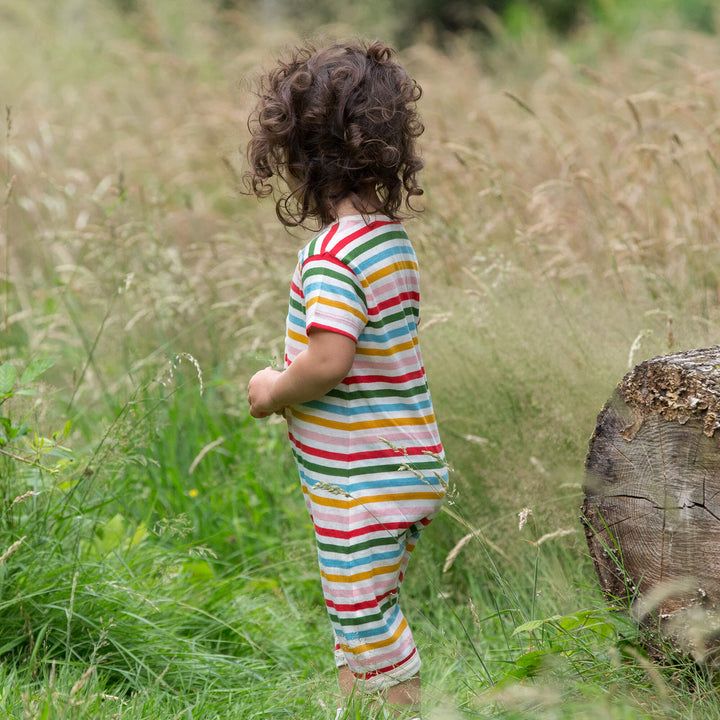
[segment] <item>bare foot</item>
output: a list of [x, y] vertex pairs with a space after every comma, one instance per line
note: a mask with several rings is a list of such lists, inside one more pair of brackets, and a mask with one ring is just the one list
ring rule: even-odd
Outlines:
[[[419, 716], [421, 703], [421, 683], [419, 675], [393, 686], [384, 691], [378, 693], [376, 697], [387, 710], [391, 710], [396, 718], [409, 718]], [[338, 678], [343, 702], [352, 698], [359, 683], [358, 679], [350, 670], [348, 666], [341, 666], [338, 670]]]

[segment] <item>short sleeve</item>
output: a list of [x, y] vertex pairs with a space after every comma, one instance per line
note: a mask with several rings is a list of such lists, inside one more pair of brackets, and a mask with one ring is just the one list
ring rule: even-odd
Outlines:
[[302, 288], [305, 305], [306, 331], [315, 328], [336, 332], [347, 336], [357, 341], [368, 321], [365, 295], [360, 282], [353, 270], [332, 255], [326, 253], [306, 258], [301, 268]]

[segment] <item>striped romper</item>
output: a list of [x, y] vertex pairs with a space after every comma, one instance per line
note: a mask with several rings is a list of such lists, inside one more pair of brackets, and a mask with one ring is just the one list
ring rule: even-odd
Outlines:
[[402, 224], [380, 216], [345, 216], [325, 229], [302, 250], [292, 281], [286, 332], [286, 367], [307, 347], [307, 330], [314, 327], [344, 334], [356, 341], [356, 355], [349, 375], [323, 398], [288, 408], [286, 413], [291, 446], [298, 467], [305, 499], [315, 530], [324, 596], [335, 634], [336, 665], [347, 665], [370, 693], [414, 677], [421, 663], [410, 630], [398, 604], [398, 591], [410, 556], [422, 530], [439, 511], [447, 484], [447, 471], [418, 343], [419, 295], [417, 259]]

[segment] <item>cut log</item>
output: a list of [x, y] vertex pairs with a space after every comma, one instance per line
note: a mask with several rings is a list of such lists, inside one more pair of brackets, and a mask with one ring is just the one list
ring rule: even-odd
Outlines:
[[602, 590], [608, 598], [625, 603], [647, 627], [656, 627], [679, 650], [690, 652], [698, 659], [707, 660], [720, 654], [720, 431], [720, 345], [654, 358], [639, 365], [626, 375], [599, 415], [586, 460], [583, 513], [588, 546]]

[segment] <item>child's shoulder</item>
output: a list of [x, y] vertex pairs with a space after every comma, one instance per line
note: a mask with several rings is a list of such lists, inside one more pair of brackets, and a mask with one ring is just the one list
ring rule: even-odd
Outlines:
[[409, 238], [400, 220], [393, 220], [383, 215], [359, 215], [345, 215], [321, 231], [306, 247], [304, 253], [306, 257], [327, 254], [332, 255], [345, 262], [361, 255], [378, 252], [390, 245], [395, 246], [409, 245]]

